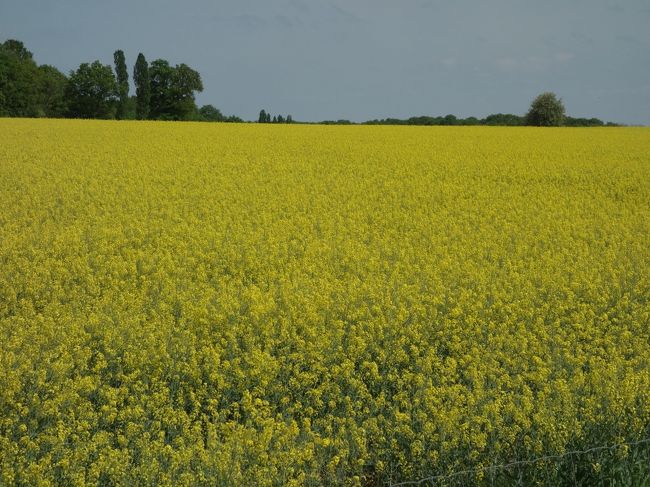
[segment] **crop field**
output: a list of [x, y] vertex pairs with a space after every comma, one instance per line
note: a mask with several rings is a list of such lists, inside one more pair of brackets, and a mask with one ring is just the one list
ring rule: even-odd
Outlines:
[[[650, 424], [650, 128], [549, 129], [468, 127], [394, 127], [120, 122], [0, 119], [0, 485], [377, 485], [431, 479], [430, 483], [472, 485], [633, 483], [648, 472]], [[604, 445], [624, 445], [578, 456], [567, 453]], [[517, 468], [491, 467], [546, 457]]]

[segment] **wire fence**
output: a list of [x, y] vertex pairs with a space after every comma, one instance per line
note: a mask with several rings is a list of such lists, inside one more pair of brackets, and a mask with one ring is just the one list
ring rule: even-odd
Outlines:
[[608, 451], [613, 452], [619, 448], [628, 447], [632, 447], [650, 443], [650, 437], [631, 442], [627, 442], [615, 444], [598, 446], [583, 450], [575, 450], [556, 455], [547, 455], [508, 463], [458, 471], [448, 474], [437, 475], [423, 478], [416, 480], [403, 481], [395, 483], [389, 483], [389, 487], [412, 486], [419, 486], [427, 484], [440, 483], [464, 476], [506, 470], [517, 467], [533, 465], [540, 462], [561, 460], [578, 455], [584, 455], [597, 452]]

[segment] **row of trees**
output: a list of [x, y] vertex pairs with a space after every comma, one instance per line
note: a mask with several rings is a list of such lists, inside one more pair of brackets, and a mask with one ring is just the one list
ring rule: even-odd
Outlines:
[[[113, 119], [195, 120], [225, 122], [242, 122], [241, 118], [234, 116], [226, 117], [213, 105], [196, 106], [195, 93], [203, 91], [203, 84], [199, 73], [185, 64], [172, 66], [165, 59], [157, 59], [149, 64], [142, 52], [138, 55], [133, 70], [133, 79], [136, 90], [135, 96], [129, 96], [129, 77], [124, 51], [115, 51], [113, 68], [98, 61], [82, 64], [67, 76], [53, 66], [37, 64], [22, 42], [15, 40], [8, 40], [0, 45], [0, 116], [25, 117], [63, 117]], [[592, 126], [615, 125], [596, 118], [579, 118], [567, 117], [561, 100], [553, 93], [543, 93], [534, 99], [526, 116], [498, 113], [479, 119], [475, 117], [459, 118], [451, 114], [440, 117], [422, 116], [405, 119], [389, 118], [364, 122], [369, 125], [479, 125]], [[258, 123], [294, 123], [292, 116], [272, 115], [264, 110], [260, 110]], [[325, 124], [351, 124], [350, 120], [322, 121]]]
[[283, 123], [289, 124], [294, 123], [293, 119], [291, 115], [287, 115], [286, 118], [283, 115], [271, 116], [271, 114], [266, 112], [266, 110], [262, 109], [259, 114], [258, 123], [276, 123], [285, 124]]
[[133, 71], [133, 79], [136, 89], [135, 96], [129, 96], [129, 76], [124, 52], [120, 50], [115, 51], [113, 68], [98, 61], [82, 64], [67, 76], [54, 67], [46, 65], [38, 66], [22, 42], [15, 40], [8, 40], [0, 45], [0, 116], [26, 117], [79, 118], [232, 121], [242, 121], [237, 117], [224, 117], [219, 110], [211, 105], [205, 105], [199, 109], [195, 102], [195, 93], [203, 91], [203, 86], [200, 74], [185, 64], [172, 66], [165, 59], [157, 59], [149, 64], [142, 52], [138, 55]]
[[[573, 118], [565, 115], [565, 108], [561, 100], [553, 93], [547, 92], [540, 95], [534, 99], [526, 115], [505, 114], [501, 113], [493, 114], [481, 119], [475, 117], [459, 118], [451, 114], [439, 117], [422, 116], [405, 119], [390, 118], [378, 120], [371, 120], [364, 124], [375, 125], [439, 125], [446, 126], [469, 125], [504, 126], [570, 126], [574, 127], [603, 126], [615, 126], [616, 124], [604, 122], [597, 118]], [[350, 124], [347, 120], [323, 122], [329, 124]]]
[[[413, 117], [406, 119], [389, 118], [376, 120], [372, 120], [362, 123], [369, 125], [407, 125], [430, 126], [434, 125], [439, 126], [474, 126], [478, 125], [491, 126], [516, 126], [535, 125], [527, 123], [527, 117], [522, 115], [497, 113], [480, 119], [475, 117], [459, 118], [453, 115], [440, 116], [436, 117], [426, 116]], [[566, 116], [561, 126], [578, 127], [615, 126], [618, 125], [610, 122], [606, 123], [597, 118], [576, 118]], [[339, 125], [352, 124], [350, 120], [337, 120], [335, 121], [323, 121], [322, 124], [335, 124]]]

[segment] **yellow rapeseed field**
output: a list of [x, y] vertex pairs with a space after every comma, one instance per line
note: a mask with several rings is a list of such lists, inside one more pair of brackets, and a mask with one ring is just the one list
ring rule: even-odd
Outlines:
[[[380, 485], [650, 437], [650, 128], [559, 129], [257, 125], [0, 119], [0, 485]], [[544, 461], [525, 470], [532, 482], [563, 474], [557, 466]], [[465, 477], [464, 483], [489, 483], [488, 474], [479, 472]], [[594, 462], [581, 478], [600, 472], [601, 464]], [[624, 462], [629, 449], [619, 448], [611, 454]]]

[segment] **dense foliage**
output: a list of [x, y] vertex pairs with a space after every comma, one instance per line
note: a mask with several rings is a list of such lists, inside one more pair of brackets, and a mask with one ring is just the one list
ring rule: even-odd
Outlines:
[[564, 124], [565, 116], [565, 108], [561, 100], [553, 93], [546, 92], [541, 94], [534, 99], [526, 116], [526, 121], [527, 125], [538, 126], [560, 126]]
[[195, 98], [194, 93], [203, 91], [203, 84], [199, 73], [185, 64], [171, 66], [166, 60], [158, 59], [149, 64], [148, 71], [150, 90], [150, 98], [149, 117], [154, 119], [173, 120], [191, 120], [196, 110]]
[[170, 66], [168, 62], [162, 59], [155, 60], [150, 67], [142, 53], [138, 55], [134, 68], [135, 97], [129, 97], [128, 71], [124, 52], [120, 50], [114, 51], [113, 60], [115, 69], [98, 61], [83, 63], [67, 77], [52, 66], [44, 65], [38, 66], [22, 42], [10, 39], [0, 44], [0, 117], [26, 117], [122, 119], [192, 120], [237, 122], [242, 120], [234, 116], [224, 117], [220, 120], [211, 120], [204, 117], [195, 102], [195, 93], [203, 90], [200, 74], [185, 64]]
[[[650, 137], [647, 129], [538, 130], [534, 129], [338, 127], [17, 120], [3, 119], [0, 130], [0, 485], [376, 485], [635, 439], [647, 434], [650, 415]], [[527, 469], [527, 485], [550, 477], [555, 485], [567, 471], [548, 461]], [[606, 467], [598, 460], [579, 473], [592, 486]], [[614, 465], [625, 465], [633, 451], [617, 449]], [[490, 481], [480, 475], [462, 479], [465, 485]]]
[[107, 119], [115, 117], [119, 93], [117, 84], [110, 65], [102, 65], [98, 60], [91, 64], [82, 63], [78, 69], [71, 73], [66, 88], [66, 96], [68, 100], [68, 115], [73, 118], [84, 118]]
[[66, 113], [65, 92], [66, 77], [52, 66], [44, 65], [38, 66], [33, 59], [32, 53], [28, 51], [22, 42], [14, 40], [8, 40], [0, 45], [0, 117], [61, 117]]
[[128, 72], [124, 53], [121, 49], [114, 52], [114, 61], [116, 81], [117, 89], [119, 98], [118, 99], [116, 114], [116, 118], [120, 119], [124, 119], [128, 117], [129, 109], [129, 89]]
[[135, 118], [139, 120], [147, 119], [149, 115], [151, 93], [148, 62], [142, 53], [139, 53], [134, 66], [134, 72], [133, 77], [136, 88], [136, 103]]

